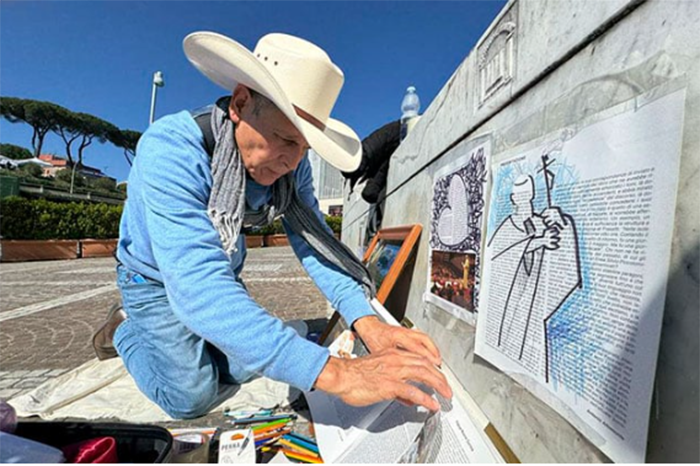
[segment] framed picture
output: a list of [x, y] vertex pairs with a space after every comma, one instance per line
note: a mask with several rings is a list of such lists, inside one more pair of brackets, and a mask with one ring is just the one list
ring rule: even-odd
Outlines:
[[[423, 227], [418, 224], [402, 226], [385, 228], [380, 230], [373, 238], [364, 255], [363, 260], [375, 284], [377, 291], [376, 298], [382, 305], [386, 305], [391, 293], [401, 281], [402, 273], [412, 259], [414, 250]], [[336, 311], [331, 318], [325, 330], [319, 339], [319, 344], [324, 344], [332, 342], [335, 336], [339, 335], [345, 327], [340, 321], [340, 314]], [[402, 305], [397, 305], [402, 309], [389, 309], [396, 320], [401, 321], [405, 307], [405, 299]], [[406, 281], [406, 286], [410, 283], [410, 279]]]
[[381, 229], [374, 237], [367, 250], [363, 259], [375, 283], [377, 290], [377, 299], [381, 304], [385, 304], [388, 297], [405, 267], [413, 251], [422, 230], [421, 224], [411, 225]]

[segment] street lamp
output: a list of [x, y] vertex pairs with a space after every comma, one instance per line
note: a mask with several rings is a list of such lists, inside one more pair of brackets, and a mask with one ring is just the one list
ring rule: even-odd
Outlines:
[[163, 87], [165, 83], [164, 82], [163, 73], [160, 71], [156, 71], [153, 76], [152, 90], [152, 94], [150, 112], [150, 117], [149, 124], [153, 124], [154, 118], [156, 101], [157, 87]]

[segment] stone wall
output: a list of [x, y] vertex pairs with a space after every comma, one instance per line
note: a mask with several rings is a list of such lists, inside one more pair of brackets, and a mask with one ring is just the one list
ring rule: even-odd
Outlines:
[[[429, 229], [433, 174], [483, 141], [490, 141], [493, 156], [578, 122], [635, 97], [673, 88], [685, 88], [686, 94], [680, 176], [671, 261], [647, 452], [647, 461], [699, 462], [698, 349], [700, 326], [698, 318], [700, 223], [700, 51], [700, 9], [694, 1], [626, 0], [594, 1], [510, 1], [459, 67], [392, 158], [383, 227], [419, 223]], [[407, 317], [438, 341], [447, 363], [522, 462], [605, 462], [605, 456], [567, 422], [515, 382], [473, 354], [475, 328], [460, 322], [455, 323], [444, 312], [423, 301], [428, 263], [428, 234], [421, 237], [408, 300]], [[360, 186], [344, 205], [343, 241], [357, 251], [369, 207], [359, 198]]]

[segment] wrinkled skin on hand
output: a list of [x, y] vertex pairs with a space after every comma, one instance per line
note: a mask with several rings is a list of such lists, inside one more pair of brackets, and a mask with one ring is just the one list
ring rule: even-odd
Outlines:
[[439, 350], [428, 336], [421, 332], [385, 324], [373, 316], [359, 319], [354, 326], [357, 332], [371, 351], [370, 355], [352, 360], [335, 358], [330, 358], [316, 383], [317, 388], [338, 396], [349, 405], [364, 406], [387, 400], [396, 399], [406, 404], [423, 406], [433, 411], [439, 410], [439, 403], [413, 383], [419, 383], [431, 388], [446, 398], [451, 398], [452, 392], [445, 377], [436, 367], [441, 361]]

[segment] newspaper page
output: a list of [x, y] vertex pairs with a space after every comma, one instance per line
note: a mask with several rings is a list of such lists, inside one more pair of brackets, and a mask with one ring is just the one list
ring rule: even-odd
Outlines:
[[[380, 403], [366, 407], [356, 407], [348, 405], [335, 396], [319, 391], [312, 391], [305, 394], [309, 407], [320, 452], [326, 463], [405, 463], [426, 462], [449, 463], [487, 463], [502, 462], [502, 459], [488, 439], [482, 428], [478, 427], [469, 413], [457, 398], [446, 400], [434, 393], [441, 406], [439, 413], [431, 413], [421, 407], [407, 406], [395, 401]], [[360, 341], [347, 329], [329, 347], [332, 356], [350, 358], [368, 353]], [[391, 325], [399, 324], [376, 299], [370, 302], [380, 318]], [[446, 375], [454, 387], [455, 380], [448, 368], [444, 368]], [[421, 388], [430, 392], [425, 386]]]
[[[328, 398], [335, 398], [321, 392], [311, 392], [307, 397], [321, 454], [325, 462], [358, 464], [379, 463], [494, 463], [503, 461], [489, 446], [485, 433], [474, 424], [465, 410], [456, 399], [449, 401], [439, 398], [441, 409], [438, 413], [431, 413], [421, 407], [407, 406], [397, 402], [388, 403], [375, 417], [377, 410], [349, 406], [340, 401], [333, 403], [333, 410], [329, 409]], [[355, 422], [350, 428], [343, 422], [352, 418]], [[338, 419], [332, 419], [332, 413], [338, 413]]]
[[476, 353], [510, 375], [557, 410], [615, 462], [644, 462], [650, 407], [668, 273], [678, 175], [685, 92], [681, 89], [659, 97], [641, 96], [594, 117], [584, 125], [558, 133], [535, 147], [516, 149], [500, 155], [492, 167], [493, 174], [484, 260], [481, 314], [477, 326]]
[[481, 275], [480, 270], [482, 233], [485, 192], [487, 177], [487, 161], [490, 155], [490, 141], [473, 149], [453, 163], [445, 167], [436, 174], [434, 182], [430, 225], [428, 282], [424, 300], [473, 325], [475, 325]]

